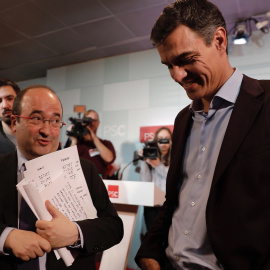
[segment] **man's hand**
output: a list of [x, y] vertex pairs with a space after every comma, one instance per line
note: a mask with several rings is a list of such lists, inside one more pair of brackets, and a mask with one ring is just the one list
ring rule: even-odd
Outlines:
[[143, 258], [139, 260], [140, 264], [140, 265], [142, 269], [143, 270], [161, 270], [159, 263], [155, 260], [153, 259], [147, 258]]
[[58, 248], [67, 246], [72, 245], [77, 241], [79, 237], [79, 233], [76, 224], [71, 221], [63, 214], [48, 201], [46, 201], [45, 204], [47, 209], [52, 216], [52, 221], [39, 220], [36, 222], [37, 232], [40, 236], [49, 241], [52, 248]]
[[34, 232], [21, 230], [17, 229], [13, 229], [8, 235], [5, 242], [4, 247], [6, 250], [10, 250], [17, 257], [25, 261], [29, 261], [30, 259], [34, 259], [34, 258], [43, 256], [46, 251], [47, 253], [51, 251], [51, 246], [49, 242]]
[[88, 134], [84, 135], [84, 140], [87, 141], [93, 141], [95, 144], [95, 141], [97, 138], [96, 134], [94, 132], [88, 124], [86, 127], [88, 132], [86, 133]]
[[88, 139], [94, 142], [97, 138], [96, 134], [94, 132], [89, 125], [87, 125], [87, 129], [89, 132], [88, 131], [89, 137]]

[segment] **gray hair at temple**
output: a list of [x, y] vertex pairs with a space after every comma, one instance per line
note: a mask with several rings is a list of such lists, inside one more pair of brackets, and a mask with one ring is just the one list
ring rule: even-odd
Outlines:
[[152, 29], [150, 40], [152, 41], [153, 45], [157, 46], [161, 44], [171, 32], [173, 32], [178, 26], [182, 25], [186, 26], [195, 32], [196, 34], [204, 39], [206, 45], [209, 46], [212, 42], [215, 31], [218, 27], [223, 27], [226, 31], [226, 24], [223, 16], [219, 9], [212, 3], [206, 0], [178, 0], [166, 7], [164, 9]]

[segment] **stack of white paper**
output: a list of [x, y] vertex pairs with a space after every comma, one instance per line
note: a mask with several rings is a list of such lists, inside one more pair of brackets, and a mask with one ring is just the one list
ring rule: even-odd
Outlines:
[[[84, 176], [80, 163], [80, 162], [76, 145], [65, 149], [48, 154], [32, 160], [25, 163], [26, 169], [24, 173], [24, 178], [17, 186], [17, 188], [38, 219], [47, 220], [51, 220], [51, 216], [45, 206], [45, 201], [48, 200], [60, 211], [68, 218], [72, 221], [76, 221], [95, 218], [97, 217], [96, 210], [93, 204]], [[73, 263], [74, 259], [69, 250], [65, 248], [56, 249], [56, 255], [59, 259], [58, 253], [68, 267]]]

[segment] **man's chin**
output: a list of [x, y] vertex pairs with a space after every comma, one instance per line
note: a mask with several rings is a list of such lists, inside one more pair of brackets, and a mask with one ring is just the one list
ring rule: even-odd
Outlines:
[[36, 156], [40, 156], [48, 154], [56, 151], [58, 147], [58, 145], [56, 146], [57, 145], [53, 145], [50, 143], [46, 145], [39, 145], [41, 144], [36, 145], [33, 149], [35, 152]]

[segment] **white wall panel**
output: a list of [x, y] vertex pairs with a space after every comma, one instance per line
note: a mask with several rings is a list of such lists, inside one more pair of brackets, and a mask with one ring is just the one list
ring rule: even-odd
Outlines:
[[147, 79], [145, 80], [141, 80], [124, 82], [104, 85], [104, 94], [103, 107], [103, 111], [114, 111], [125, 110], [129, 109], [130, 110], [140, 108], [145, 108], [149, 106], [149, 80]]

